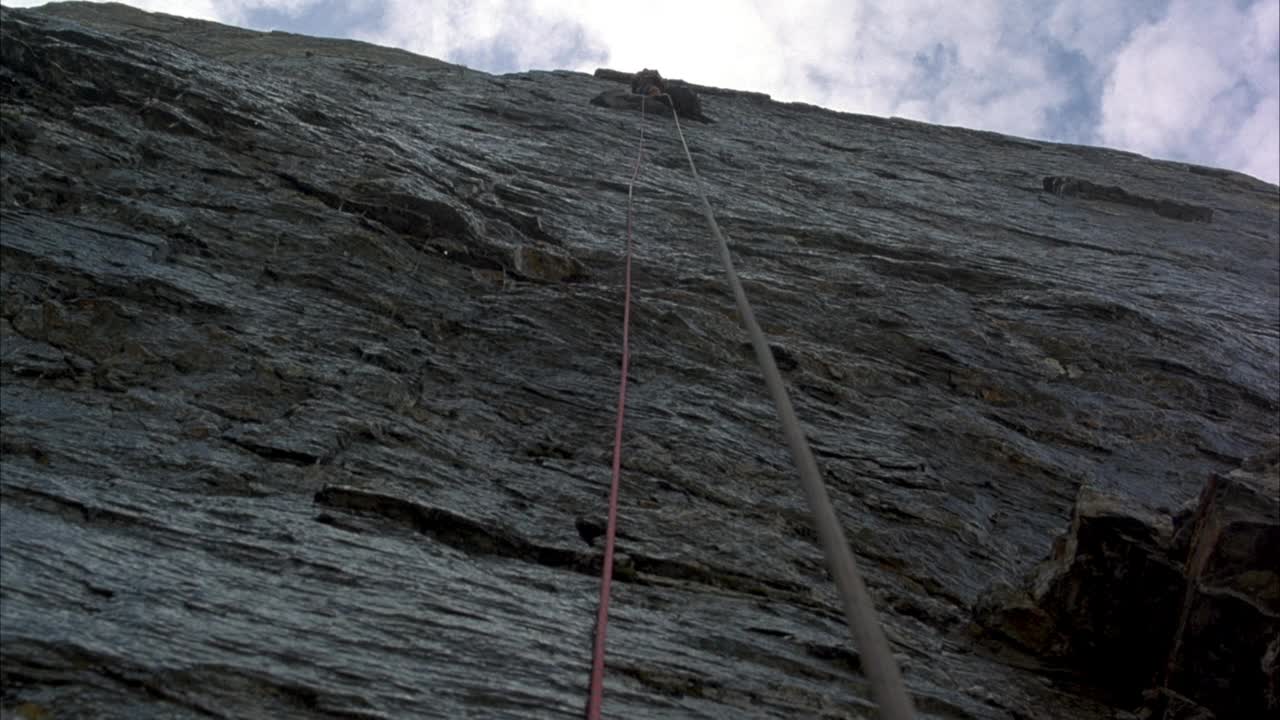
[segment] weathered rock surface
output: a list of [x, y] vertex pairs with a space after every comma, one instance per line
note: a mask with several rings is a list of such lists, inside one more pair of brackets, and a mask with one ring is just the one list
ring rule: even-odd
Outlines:
[[[368, 44], [247, 31], [102, 5], [69, 4], [0, 13], [0, 451], [0, 711], [103, 718], [577, 717], [583, 707], [600, 556], [590, 520], [603, 517], [618, 363], [624, 207], [640, 117], [589, 103], [616, 82], [567, 71], [495, 76]], [[985, 589], [1015, 582], [1048, 553], [1083, 485], [1153, 514], [1181, 506], [1276, 435], [1280, 388], [1280, 198], [1275, 187], [1240, 175], [1119, 153], [848, 114], [694, 86], [715, 123], [684, 128], [786, 376], [924, 718], [1110, 718], [1116, 711], [1091, 686], [976, 645], [967, 628]], [[792, 469], [710, 246], [672, 123], [654, 117], [636, 198], [636, 302], [619, 548], [628, 559], [614, 595], [605, 711], [618, 718], [866, 718], [870, 697], [811, 533]], [[1041, 186], [1045, 176], [1072, 177], [1213, 210], [1212, 223], [1184, 223], [1137, 206], [1057, 196]]]
[[1211, 478], [1192, 513], [1172, 518], [1144, 511], [1123, 501], [1082, 489], [1070, 531], [1059, 540], [1052, 556], [1023, 588], [1002, 588], [981, 600], [977, 617], [984, 626], [1041, 658], [1072, 664], [1118, 698], [1145, 699], [1143, 716], [1165, 720], [1198, 717], [1263, 717], [1280, 709], [1276, 699], [1276, 647], [1280, 642], [1280, 444], [1234, 471]]
[[1043, 183], [1045, 190], [1059, 195], [1129, 205], [1136, 207], [1149, 209], [1161, 216], [1186, 221], [1211, 222], [1213, 217], [1213, 208], [1204, 207], [1165, 198], [1151, 198], [1131, 193], [1118, 186], [1104, 186], [1076, 178], [1051, 176], [1044, 178]]

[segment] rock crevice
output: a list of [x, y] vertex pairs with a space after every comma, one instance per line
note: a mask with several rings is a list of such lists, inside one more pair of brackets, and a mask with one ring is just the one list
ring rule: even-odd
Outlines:
[[1225, 718], [1266, 716], [1280, 709], [1275, 648], [1280, 641], [1280, 574], [1274, 561], [1280, 556], [1280, 445], [1231, 471], [1211, 478], [1195, 504], [1172, 516], [1146, 512], [1117, 498], [1082, 488], [1069, 532], [1059, 538], [1052, 555], [1021, 588], [1003, 588], [987, 596], [979, 606], [978, 618], [985, 627], [1047, 661], [1069, 663], [1113, 692], [1134, 702], [1146, 697], [1145, 716], [1165, 720], [1191, 717], [1198, 713]]

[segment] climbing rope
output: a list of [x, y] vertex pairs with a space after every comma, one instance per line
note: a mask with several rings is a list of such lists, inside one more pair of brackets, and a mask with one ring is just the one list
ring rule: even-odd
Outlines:
[[743, 323], [746, 327], [758, 361], [777, 409], [793, 459], [799, 470], [801, 482], [827, 562], [842, 601], [847, 622], [853, 639], [863, 658], [862, 666], [869, 676], [874, 697], [880, 708], [881, 716], [887, 720], [911, 720], [914, 716], [913, 704], [904, 687], [898, 666], [885, 637], [876, 612], [834, 511], [818, 468], [798, 420], [767, 341], [757, 322], [735, 269], [727, 243], [719, 228], [681, 128], [678, 115], [673, 106], [672, 114], [703, 208], [704, 214], [716, 243]]
[[[719, 228], [684, 135], [671, 97], [664, 94], [672, 105], [672, 115], [708, 222], [741, 316], [774, 401], [787, 439], [828, 565], [844, 607], [845, 616], [852, 637], [863, 658], [862, 667], [867, 672], [882, 719], [889, 720], [913, 720], [913, 706], [871, 600], [832, 505], [766, 339], [757, 322], [736, 271], [728, 245]], [[645, 99], [642, 95], [640, 144], [628, 189], [621, 375], [613, 452], [612, 475], [587, 719], [600, 720], [603, 693], [604, 656], [616, 529], [622, 435], [629, 361], [629, 331], [631, 288], [633, 195], [644, 146]]]
[[611, 485], [609, 498], [604, 550], [589, 697], [586, 716], [590, 720], [600, 720], [603, 695], [603, 683], [605, 648], [614, 554], [620, 477], [620, 467], [629, 362], [629, 333], [631, 294], [633, 193], [639, 170], [644, 146], [644, 97], [641, 95], [641, 121], [639, 146], [631, 178], [628, 184], [621, 368], [614, 438]]

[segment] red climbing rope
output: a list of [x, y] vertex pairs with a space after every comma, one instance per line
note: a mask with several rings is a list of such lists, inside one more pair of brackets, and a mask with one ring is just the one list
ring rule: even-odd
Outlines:
[[627, 209], [621, 370], [615, 428], [612, 465], [612, 477], [609, 499], [604, 551], [589, 698], [586, 716], [588, 720], [600, 720], [602, 707], [605, 648], [614, 554], [620, 479], [620, 467], [629, 362], [629, 334], [631, 299], [632, 237], [632, 210], [634, 185], [638, 177], [644, 145], [644, 99], [642, 95], [641, 104], [641, 124], [639, 148], [628, 188]]

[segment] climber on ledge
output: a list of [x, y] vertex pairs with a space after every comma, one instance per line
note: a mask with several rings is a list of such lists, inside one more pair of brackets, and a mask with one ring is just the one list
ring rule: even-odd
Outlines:
[[679, 81], [665, 82], [658, 71], [645, 68], [633, 76], [631, 86], [633, 94], [640, 94], [657, 98], [665, 104], [673, 107], [680, 117], [708, 123], [714, 122], [702, 113], [700, 97], [683, 83]]
[[632, 79], [631, 86], [632, 93], [656, 97], [667, 93], [666, 85], [657, 70], [651, 70], [646, 68], [635, 74]]
[[[591, 104], [610, 108], [639, 110], [643, 102], [637, 96], [652, 98], [658, 102], [673, 108], [681, 119], [695, 120], [706, 123], [715, 122], [703, 114], [699, 96], [682, 81], [665, 81], [657, 71], [646, 68], [632, 76], [630, 94], [623, 90], [612, 90], [603, 92], [591, 100]], [[648, 106], [653, 110], [657, 110], [652, 103]]]

